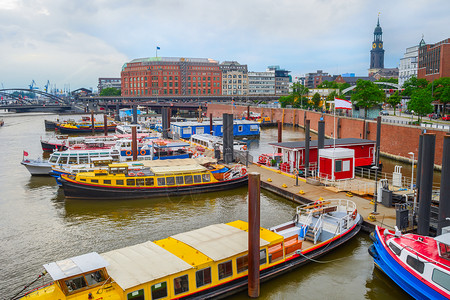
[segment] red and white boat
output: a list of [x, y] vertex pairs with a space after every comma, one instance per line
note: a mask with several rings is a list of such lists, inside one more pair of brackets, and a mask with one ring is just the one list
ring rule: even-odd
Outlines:
[[374, 264], [386, 274], [398, 285], [409, 294], [416, 299], [450, 299], [450, 233], [446, 233], [435, 237], [423, 236], [416, 234], [402, 234], [399, 230], [393, 231], [377, 226], [371, 237], [374, 242], [369, 249], [369, 253], [374, 259]]

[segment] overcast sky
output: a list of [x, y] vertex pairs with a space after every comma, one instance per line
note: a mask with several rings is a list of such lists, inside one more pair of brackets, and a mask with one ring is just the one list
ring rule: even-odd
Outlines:
[[435, 43], [450, 37], [450, 0], [374, 0], [230, 0], [225, 1], [199, 0], [0, 0], [0, 82], [6, 88], [28, 87], [33, 78], [41, 90], [48, 80], [59, 88], [70, 85], [71, 90], [83, 87], [96, 89], [99, 77], [120, 77], [121, 65], [135, 58], [155, 56], [155, 48], [159, 46], [158, 56], [211, 58], [220, 61], [235, 60], [242, 64], [247, 64], [249, 71], [264, 71], [268, 65], [277, 65], [292, 72], [293, 77], [320, 69], [331, 74], [354, 73], [358, 76], [367, 76], [373, 33], [379, 12], [385, 52], [385, 67], [397, 67], [406, 48], [418, 44], [423, 34], [426, 43]]

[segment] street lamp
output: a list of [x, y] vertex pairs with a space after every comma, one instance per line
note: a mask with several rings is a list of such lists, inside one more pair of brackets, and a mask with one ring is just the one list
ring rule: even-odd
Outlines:
[[411, 184], [410, 188], [412, 192], [413, 190], [413, 186], [414, 170], [414, 154], [415, 156], [414, 152], [410, 152], [407, 154], [412, 155], [412, 166], [411, 175], [412, 173], [411, 178]]

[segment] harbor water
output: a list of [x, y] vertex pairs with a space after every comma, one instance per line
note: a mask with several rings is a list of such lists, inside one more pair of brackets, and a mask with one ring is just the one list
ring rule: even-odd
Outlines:
[[[0, 143], [3, 157], [0, 172], [0, 239], [0, 262], [1, 270], [0, 291], [1, 299], [8, 299], [43, 272], [43, 264], [94, 251], [100, 253], [151, 240], [161, 239], [171, 235], [217, 223], [231, 222], [238, 219], [247, 220], [247, 187], [218, 193], [196, 194], [178, 197], [131, 200], [66, 200], [52, 177], [32, 177], [20, 163], [23, 157], [23, 151], [27, 151], [30, 158], [43, 157], [39, 141], [41, 136], [55, 135], [44, 130], [44, 119], [56, 119], [56, 115], [32, 114], [0, 114], [6, 124], [0, 128]], [[367, 250], [371, 243], [367, 234], [361, 232], [355, 239], [317, 261], [261, 285], [261, 299], [408, 299], [407, 295], [383, 274], [375, 268]], [[268, 227], [290, 220], [293, 216], [296, 204], [266, 191], [261, 191], [261, 226]], [[262, 130], [261, 139], [250, 144], [250, 150], [255, 157], [260, 153], [273, 151], [267, 143], [277, 141], [277, 128], [270, 128]], [[289, 127], [284, 130], [283, 141], [303, 139], [303, 130]], [[233, 299], [248, 299], [246, 291], [231, 297]]]

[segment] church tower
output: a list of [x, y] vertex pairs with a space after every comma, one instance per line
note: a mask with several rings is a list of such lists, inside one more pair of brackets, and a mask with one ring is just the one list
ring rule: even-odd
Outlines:
[[374, 31], [374, 39], [372, 43], [372, 49], [370, 52], [371, 57], [370, 62], [370, 68], [371, 70], [376, 69], [383, 69], [384, 67], [384, 53], [382, 37], [382, 30], [379, 23], [379, 16], [378, 19], [377, 25]]

